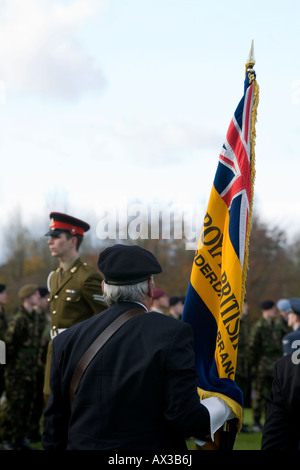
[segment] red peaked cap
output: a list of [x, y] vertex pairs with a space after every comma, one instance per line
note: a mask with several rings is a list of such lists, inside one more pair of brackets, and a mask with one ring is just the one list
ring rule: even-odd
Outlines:
[[53, 236], [58, 235], [63, 232], [68, 232], [72, 235], [79, 235], [83, 237], [84, 233], [90, 229], [90, 225], [85, 222], [81, 220], [65, 214], [57, 212], [50, 212], [50, 230], [44, 236]]
[[149, 279], [151, 275], [161, 273], [162, 269], [159, 263], [153, 254], [149, 251], [137, 245], [128, 245], [117, 244], [107, 248], [100, 253], [98, 261], [98, 269], [103, 273], [106, 284], [119, 285], [129, 285], [136, 284], [145, 280]]

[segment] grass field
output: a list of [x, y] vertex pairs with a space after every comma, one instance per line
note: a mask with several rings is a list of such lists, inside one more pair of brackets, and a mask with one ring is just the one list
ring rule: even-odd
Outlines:
[[[260, 450], [262, 434], [261, 433], [253, 432], [246, 433], [244, 432], [240, 432], [235, 441], [234, 450]], [[249, 426], [247, 427], [251, 430], [253, 424], [252, 413], [252, 409], [244, 409], [244, 413], [243, 422]]]

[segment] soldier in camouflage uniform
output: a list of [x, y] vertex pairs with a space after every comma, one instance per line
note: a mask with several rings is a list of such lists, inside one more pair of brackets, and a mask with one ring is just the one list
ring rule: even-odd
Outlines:
[[253, 430], [261, 432], [262, 428], [261, 421], [266, 405], [266, 401], [272, 388], [273, 375], [275, 362], [282, 356], [281, 342], [282, 334], [281, 328], [278, 328], [276, 321], [277, 317], [277, 311], [275, 303], [269, 299], [261, 303], [262, 316], [253, 326], [250, 333], [249, 348], [249, 360], [254, 381], [255, 395], [253, 402], [253, 417], [254, 421]]
[[5, 384], [6, 390], [6, 399], [3, 416], [2, 430], [3, 434], [3, 448], [6, 450], [21, 450], [29, 448], [26, 438], [32, 424], [32, 417], [34, 414], [35, 403], [33, 396], [40, 367], [38, 363], [38, 355], [40, 344], [42, 331], [40, 325], [40, 321], [34, 309], [34, 305], [38, 302], [39, 296], [38, 285], [26, 284], [20, 290], [18, 295], [22, 302], [21, 306], [9, 323], [5, 336], [6, 352]]
[[[249, 362], [248, 346], [249, 336], [250, 329], [247, 317], [249, 308], [246, 299], [243, 305], [243, 309], [240, 318], [239, 337], [237, 357], [237, 361], [235, 377], [235, 381], [243, 393], [243, 397], [244, 407], [250, 407], [251, 405], [250, 397], [251, 391], [251, 380]], [[246, 423], [243, 423], [241, 431], [246, 432], [248, 431], [248, 427]]]
[[[47, 288], [41, 286], [38, 287], [39, 297], [38, 302], [34, 307], [36, 314], [37, 324], [40, 334], [40, 344], [38, 354], [38, 363], [39, 367], [37, 371], [36, 385], [34, 390], [32, 390], [32, 399], [35, 404], [33, 418], [28, 431], [28, 437], [31, 442], [35, 442], [41, 440], [40, 427], [40, 420], [43, 415], [44, 406], [43, 393], [45, 362], [45, 357], [47, 350], [47, 346], [49, 342], [49, 292]], [[46, 332], [48, 333], [46, 342], [45, 333]]]
[[250, 328], [246, 317], [248, 313], [248, 305], [246, 301], [244, 301], [243, 308], [240, 318], [239, 337], [237, 357], [237, 363], [236, 367], [235, 380], [237, 384], [243, 392], [245, 403], [245, 397], [249, 384], [249, 369], [248, 348], [249, 332]]
[[276, 322], [276, 326], [280, 329], [282, 333], [282, 337], [292, 331], [292, 329], [288, 324], [288, 313], [292, 311], [290, 301], [289, 299], [281, 299], [277, 301], [276, 306], [278, 310], [279, 314], [277, 319]]

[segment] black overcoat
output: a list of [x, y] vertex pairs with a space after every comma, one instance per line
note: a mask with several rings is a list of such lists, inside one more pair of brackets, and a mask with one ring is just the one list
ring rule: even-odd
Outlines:
[[157, 312], [146, 312], [130, 320], [108, 341], [90, 364], [81, 381], [74, 399], [71, 414], [69, 406], [69, 385], [76, 365], [85, 351], [106, 326], [122, 313], [140, 305], [129, 302], [116, 303], [96, 316], [70, 328], [56, 337], [53, 342], [53, 352], [51, 370], [51, 386], [52, 392], [45, 412], [46, 428], [42, 441], [45, 449], [152, 450], [168, 450], [179, 451], [186, 450], [185, 438], [193, 436], [203, 439], [210, 433], [210, 425], [209, 414], [206, 408], [200, 404], [197, 392], [197, 375], [194, 369], [193, 333], [189, 325]]
[[278, 361], [275, 366], [274, 378], [271, 393], [267, 405], [267, 410], [262, 439], [262, 450], [299, 450], [300, 434], [300, 373], [299, 354], [296, 350], [293, 354], [285, 356]]

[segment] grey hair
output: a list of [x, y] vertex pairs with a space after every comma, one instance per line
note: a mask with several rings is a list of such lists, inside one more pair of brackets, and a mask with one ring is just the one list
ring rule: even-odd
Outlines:
[[148, 284], [148, 280], [136, 284], [130, 285], [114, 285], [108, 284], [104, 282], [103, 289], [103, 293], [106, 301], [108, 305], [122, 301], [134, 301], [142, 303], [149, 290]]

